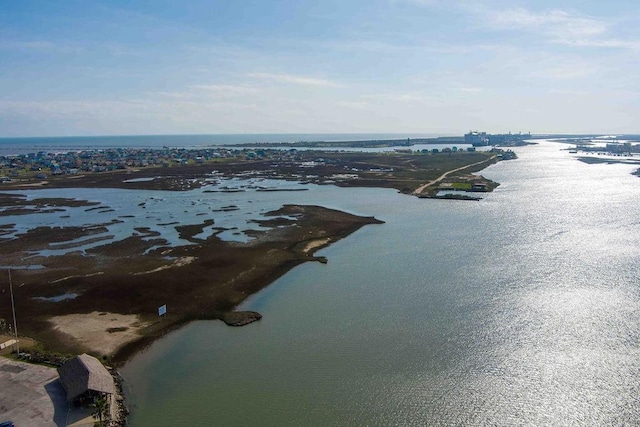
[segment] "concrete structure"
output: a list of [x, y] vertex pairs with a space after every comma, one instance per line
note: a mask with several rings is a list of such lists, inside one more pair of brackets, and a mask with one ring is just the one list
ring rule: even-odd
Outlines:
[[470, 144], [474, 146], [485, 146], [489, 145], [489, 139], [486, 132], [472, 131], [464, 135], [465, 143]]
[[0, 421], [12, 420], [16, 426], [66, 426], [68, 419], [68, 407], [65, 395], [65, 391], [60, 382], [55, 368], [15, 361], [0, 356]]
[[18, 342], [14, 339], [12, 339], [5, 342], [1, 343], [0, 344], [0, 350], [7, 348], [11, 346], [12, 346]]

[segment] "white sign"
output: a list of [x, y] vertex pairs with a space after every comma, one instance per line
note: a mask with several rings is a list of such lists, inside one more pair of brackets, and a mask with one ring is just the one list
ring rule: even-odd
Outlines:
[[167, 311], [167, 307], [166, 304], [161, 306], [158, 309], [158, 315], [161, 316], [165, 315]]
[[0, 343], [0, 349], [4, 349], [5, 348], [13, 345], [17, 343], [17, 341], [13, 339], [10, 340], [3, 343]]

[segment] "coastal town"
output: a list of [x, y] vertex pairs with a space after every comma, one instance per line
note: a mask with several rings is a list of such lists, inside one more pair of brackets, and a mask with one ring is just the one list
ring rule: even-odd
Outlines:
[[[22, 154], [0, 156], [0, 183], [26, 184], [48, 180], [52, 178], [68, 176], [76, 176], [80, 174], [138, 170], [145, 168], [169, 168], [177, 166], [215, 164], [222, 164], [234, 162], [247, 162], [270, 161], [275, 169], [293, 166], [307, 167], [328, 162], [336, 164], [341, 162], [335, 154], [346, 154], [344, 151], [325, 152], [321, 155], [316, 155], [320, 150], [304, 150], [293, 148], [234, 148], [230, 147], [188, 148], [164, 148], [112, 148], [57, 152], [40, 151]], [[442, 155], [466, 152], [471, 153], [476, 151], [475, 146], [462, 149], [451, 147], [414, 150], [410, 148], [396, 148], [393, 152], [384, 154]], [[514, 151], [495, 148], [489, 151], [496, 154], [499, 159], [506, 160], [515, 158]]]
[[52, 152], [40, 151], [33, 153], [14, 155], [0, 156], [0, 170], [8, 171], [8, 175], [1, 177], [5, 180], [13, 178], [18, 178], [26, 173], [36, 173], [35, 178], [44, 179], [49, 175], [73, 175], [83, 172], [104, 172], [134, 168], [158, 166], [168, 167], [174, 165], [182, 165], [190, 163], [202, 163], [215, 159], [242, 159], [249, 160], [257, 158], [288, 159], [294, 151], [273, 150], [273, 152], [262, 149], [258, 150], [217, 148], [203, 149], [169, 148], [165, 147], [160, 149], [144, 148], [114, 148], [59, 152]]

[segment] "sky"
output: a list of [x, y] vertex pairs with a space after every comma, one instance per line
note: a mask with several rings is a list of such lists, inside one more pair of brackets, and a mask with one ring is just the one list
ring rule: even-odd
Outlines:
[[0, 0], [0, 137], [98, 135], [250, 133], [410, 133], [460, 135], [468, 131], [554, 133], [640, 133], [640, 3], [635, 0], [325, 0], [319, 1], [287, 0], [184, 1], [154, 0], [56, 1]]

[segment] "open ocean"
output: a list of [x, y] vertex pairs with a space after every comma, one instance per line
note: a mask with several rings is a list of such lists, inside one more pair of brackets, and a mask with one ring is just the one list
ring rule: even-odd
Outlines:
[[360, 134], [350, 133], [348, 134], [222, 134], [200, 135], [147, 135], [125, 136], [91, 136], [55, 137], [0, 138], [0, 156], [31, 153], [40, 151], [51, 152], [59, 152], [83, 150], [115, 148], [160, 148], [164, 147], [177, 148], [199, 148], [213, 146], [222, 146], [242, 144], [263, 143], [317, 141], [346, 141], [421, 138], [440, 136], [435, 134], [408, 134], [400, 133], [378, 134], [364, 133]]

